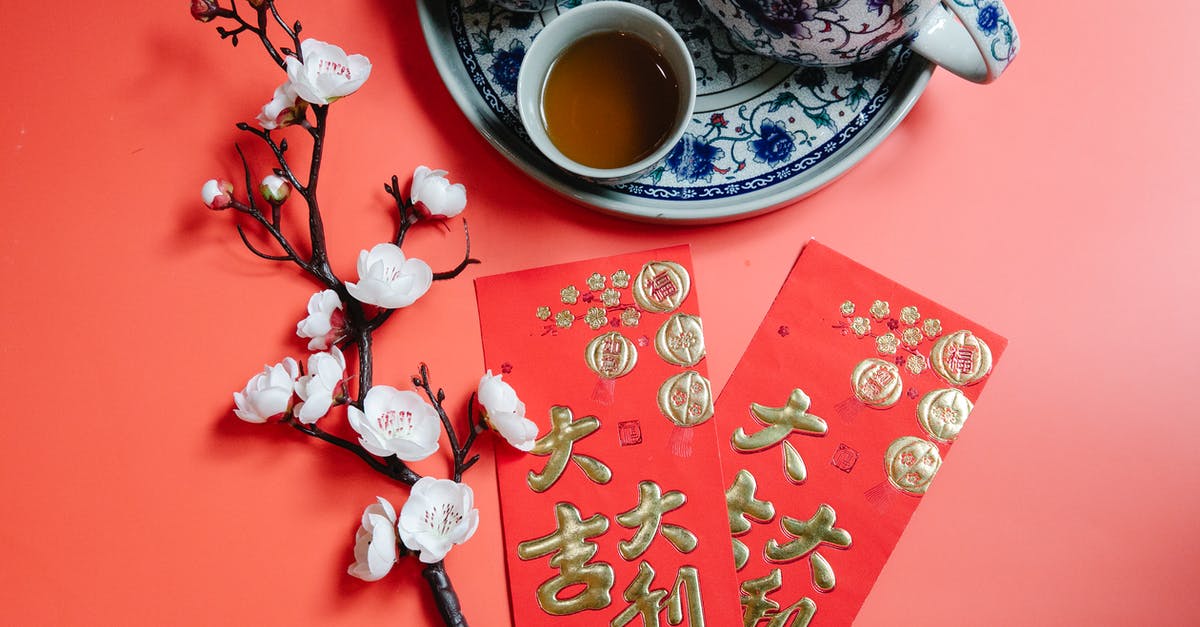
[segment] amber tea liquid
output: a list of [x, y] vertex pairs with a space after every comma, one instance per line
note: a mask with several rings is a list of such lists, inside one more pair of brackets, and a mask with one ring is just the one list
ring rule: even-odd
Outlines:
[[636, 36], [620, 32], [606, 32], [587, 36], [570, 45], [552, 64], [543, 87], [542, 116], [549, 138], [565, 156], [583, 165], [596, 168], [616, 168], [629, 165], [647, 156], [660, 146], [675, 124], [681, 88], [666, 60], [648, 43]]

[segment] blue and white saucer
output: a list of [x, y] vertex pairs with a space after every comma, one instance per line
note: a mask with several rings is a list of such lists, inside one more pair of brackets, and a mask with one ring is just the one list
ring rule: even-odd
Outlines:
[[540, 13], [512, 13], [485, 0], [417, 0], [425, 37], [444, 82], [470, 121], [504, 155], [537, 180], [576, 201], [602, 211], [637, 220], [673, 223], [723, 222], [768, 211], [807, 195], [843, 174], [879, 144], [902, 120], [925, 88], [934, 66], [902, 46], [873, 61], [844, 68], [801, 68], [777, 63], [735, 48], [723, 27], [694, 0], [634, 0], [657, 12], [674, 25], [693, 53], [699, 90], [695, 111], [688, 131], [660, 167], [632, 183], [612, 187], [598, 186], [564, 173], [537, 152], [526, 136], [515, 107], [517, 74], [526, 49], [547, 22], [586, 0], [563, 0]]

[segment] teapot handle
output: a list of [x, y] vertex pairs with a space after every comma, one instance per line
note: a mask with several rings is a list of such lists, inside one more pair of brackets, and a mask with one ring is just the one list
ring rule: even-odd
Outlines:
[[997, 79], [1015, 56], [1020, 46], [1020, 41], [1009, 12], [1002, 0], [944, 0], [920, 24], [916, 35], [910, 46], [917, 53], [957, 75], [977, 83], [989, 83]]

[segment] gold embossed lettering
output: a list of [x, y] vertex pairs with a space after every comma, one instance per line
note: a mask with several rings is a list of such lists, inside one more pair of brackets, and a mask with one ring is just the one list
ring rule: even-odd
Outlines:
[[769, 598], [770, 594], [782, 588], [782, 574], [780, 569], [774, 569], [770, 574], [760, 578], [748, 580], [741, 583], [743, 614], [743, 627], [755, 627], [764, 621], [768, 621], [768, 627], [807, 627], [816, 613], [816, 605], [810, 598], [804, 597], [790, 606], [781, 610], [779, 603]]
[[[651, 585], [656, 575], [654, 569], [644, 561], [640, 563], [638, 575], [625, 591], [623, 597], [631, 604], [610, 622], [611, 627], [624, 627], [640, 615], [644, 627], [660, 627], [659, 613], [665, 608], [667, 612], [667, 622], [671, 625], [680, 625], [686, 617], [691, 627], [704, 627], [705, 623], [703, 608], [698, 579], [698, 570], [692, 566], [685, 566], [680, 568], [669, 596], [666, 590], [651, 590]], [[686, 595], [686, 607], [683, 601]]]
[[811, 519], [804, 521], [784, 516], [781, 521], [781, 525], [785, 532], [795, 539], [781, 545], [774, 539], [769, 539], [764, 552], [770, 561], [781, 563], [791, 562], [800, 559], [823, 543], [847, 549], [852, 541], [850, 533], [843, 529], [834, 527], [836, 520], [836, 514], [833, 508], [827, 504], [821, 504]]
[[575, 462], [590, 480], [596, 483], [605, 484], [611, 480], [611, 471], [602, 461], [586, 456], [573, 453], [573, 446], [575, 442], [595, 432], [600, 426], [599, 420], [594, 416], [588, 416], [575, 420], [569, 407], [553, 406], [550, 411], [551, 421], [551, 431], [536, 441], [530, 452], [535, 455], [550, 457], [541, 473], [529, 472], [526, 483], [536, 492], [543, 492], [550, 488], [561, 476], [568, 461]]
[[783, 441], [784, 463], [785, 476], [793, 483], [803, 483], [807, 477], [807, 470], [802, 457], [796, 449], [792, 446], [790, 442]]
[[681, 492], [672, 490], [663, 495], [660, 487], [652, 481], [642, 481], [639, 485], [639, 496], [638, 505], [633, 509], [616, 516], [617, 523], [624, 527], [638, 529], [632, 538], [618, 543], [619, 553], [627, 560], [632, 560], [647, 551], [657, 531], [676, 548], [685, 554], [696, 548], [698, 541], [695, 534], [683, 527], [661, 522], [664, 515], [683, 506], [687, 497]]
[[[606, 533], [610, 523], [602, 514], [596, 514], [584, 521], [576, 507], [568, 503], [558, 503], [556, 507], [556, 531], [546, 536], [520, 543], [517, 549], [518, 557], [523, 560], [532, 560], [553, 554], [548, 563], [560, 573], [541, 584], [537, 590], [537, 599], [540, 607], [549, 614], [559, 616], [607, 607], [611, 602], [611, 589], [614, 584], [614, 573], [611, 565], [603, 562], [589, 563], [597, 551], [596, 543], [587, 541]], [[581, 584], [585, 587], [566, 598], [560, 598], [559, 594], [568, 588]]]
[[798, 432], [813, 435], [824, 435], [827, 430], [827, 424], [819, 417], [808, 413], [811, 401], [803, 391], [798, 388], [793, 390], [786, 404], [781, 407], [769, 407], [753, 402], [750, 407], [751, 414], [766, 427], [751, 435], [747, 435], [743, 428], [739, 427], [732, 436], [731, 441], [736, 451], [743, 452], [752, 452], [762, 450], [780, 443], [793, 432]]
[[765, 524], [775, 517], [775, 508], [771, 502], [758, 499], [755, 495], [757, 485], [755, 477], [747, 470], [741, 469], [736, 476], [734, 482], [726, 492], [727, 514], [732, 535], [743, 535], [751, 530], [751, 520]]

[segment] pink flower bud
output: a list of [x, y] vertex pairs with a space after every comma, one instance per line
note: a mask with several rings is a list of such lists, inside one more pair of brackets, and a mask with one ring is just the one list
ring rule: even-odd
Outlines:
[[279, 176], [273, 174], [265, 176], [260, 186], [260, 191], [264, 199], [269, 203], [273, 205], [280, 205], [287, 199], [290, 194], [290, 186], [286, 180]]
[[191, 5], [191, 14], [194, 19], [201, 22], [208, 22], [216, 17], [219, 8], [215, 0], [192, 0]]
[[201, 193], [203, 201], [208, 208], [215, 210], [220, 210], [228, 208], [233, 203], [233, 185], [229, 181], [214, 179], [209, 179], [202, 187]]

